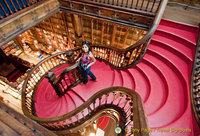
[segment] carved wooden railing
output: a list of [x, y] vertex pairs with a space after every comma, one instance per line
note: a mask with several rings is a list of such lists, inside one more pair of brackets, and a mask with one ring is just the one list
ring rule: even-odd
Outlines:
[[[195, 56], [193, 66], [191, 78], [190, 87], [190, 93], [192, 105], [194, 114], [197, 122], [200, 128], [200, 29], [199, 30], [199, 35], [197, 43]], [[200, 25], [198, 26], [200, 27]]]
[[[104, 6], [107, 7], [115, 9], [116, 8], [121, 8], [121, 10], [130, 11], [132, 10], [133, 12], [133, 9], [143, 11], [150, 12], [154, 13], [157, 12], [158, 8], [159, 8], [160, 4], [161, 1], [159, 1], [153, 0], [155, 1], [149, 0], [134, 0], [136, 1], [132, 0], [78, 0], [76, 1], [83, 2], [86, 4], [93, 4], [98, 5], [104, 7]], [[131, 10], [128, 10], [129, 9]]]
[[53, 72], [48, 72], [46, 77], [47, 77], [52, 86], [56, 92], [56, 94], [60, 97], [64, 95], [69, 89], [75, 86], [79, 83], [80, 83], [80, 76], [77, 69], [75, 68], [77, 68], [79, 64], [77, 63], [69, 67], [62, 71], [62, 72], [57, 79], [56, 76]]
[[[115, 119], [119, 127], [121, 127], [122, 131], [121, 135], [129, 135], [133, 134], [137, 136], [148, 135], [144, 132], [140, 132], [138, 133], [130, 130], [145, 128], [147, 128], [146, 119], [143, 109], [143, 105], [142, 104], [141, 99], [137, 93], [132, 90], [126, 88], [116, 87], [102, 90], [94, 95], [86, 102], [82, 105], [71, 112], [65, 115], [54, 118], [49, 118], [49, 119], [37, 117], [35, 111], [34, 102], [35, 94], [37, 87], [41, 81], [45, 77], [48, 72], [59, 66], [70, 62], [70, 63], [76, 60], [81, 52], [81, 48], [79, 48], [71, 51], [58, 53], [48, 57], [40, 62], [29, 72], [27, 77], [24, 83], [22, 91], [22, 108], [25, 115], [32, 119], [36, 121], [40, 124], [49, 129], [56, 132], [58, 134], [81, 133], [82, 128], [91, 126], [89, 124], [104, 115], [110, 116], [110, 117]], [[77, 65], [77, 64], [65, 70], [62, 74], [69, 73], [69, 70], [73, 70]], [[67, 87], [68, 88], [66, 84], [62, 84], [61, 89], [63, 86], [63, 94]], [[58, 80], [66, 80], [61, 75]], [[109, 58], [114, 57], [113, 55]], [[72, 78], [75, 79], [80, 79], [78, 78]]]
[[125, 50], [122, 49], [122, 50], [112, 47], [104, 46], [92, 46], [92, 51], [95, 58], [102, 60], [112, 66], [113, 68], [118, 69], [124, 69], [129, 68], [138, 63], [139, 60], [141, 60], [143, 53], [147, 47], [148, 43], [145, 43], [141, 45], [136, 47], [130, 48], [128, 51], [127, 49]]
[[59, 0], [61, 7], [60, 5], [61, 10], [66, 10], [77, 13], [83, 15], [93, 16], [105, 20], [120, 24], [137, 27], [142, 29], [149, 30], [153, 25], [156, 15], [161, 12], [161, 15], [164, 10], [167, 3], [167, 0], [158, 0], [160, 1], [152, 0], [101, 0]]
[[[79, 57], [74, 55], [72, 59], [70, 56], [72, 56], [71, 51], [66, 51], [68, 52], [61, 52], [50, 56], [44, 59], [37, 64], [28, 74], [23, 85], [22, 92], [22, 101], [23, 105], [22, 105], [24, 113], [26, 114], [27, 111], [31, 113], [35, 114], [34, 109], [32, 106], [34, 105], [34, 103], [33, 99], [34, 93], [36, 89], [39, 84], [40, 80], [44, 78], [48, 72], [54, 69], [55, 68], [68, 63], [71, 63], [73, 58], [76, 59], [77, 57]], [[74, 51], [74, 54], [78, 54], [78, 51]]]
[[26, 8], [27, 8], [33, 5], [38, 6], [36, 5], [41, 3], [38, 3], [45, 0], [8, 0], [10, 1], [6, 0], [1, 0], [0, 5], [0, 20], [2, 20], [2, 19], [12, 15], [13, 16], [17, 16], [14, 14], [20, 12], [21, 14], [23, 9], [25, 12]]
[[[102, 116], [109, 116], [115, 120], [117, 125], [122, 129], [121, 136], [129, 135], [133, 134], [136, 136], [148, 136], [149, 134], [141, 131], [139, 132], [130, 131], [136, 129], [142, 130], [140, 128], [148, 129], [147, 123], [143, 106], [140, 96], [134, 91], [127, 88], [117, 87], [112, 87], [110, 88], [104, 89], [96, 93], [83, 104], [74, 110], [64, 115], [58, 117], [52, 118], [40, 118], [32, 114], [31, 111], [26, 108], [23, 108], [25, 115], [36, 121], [41, 125], [49, 129], [50, 130], [55, 131], [58, 135], [74, 133], [80, 134], [82, 129], [87, 127], [91, 125], [96, 120]], [[22, 93], [26, 94], [29, 92], [24, 92]], [[22, 105], [25, 106], [25, 104]]]
[[[128, 1], [128, 5], [126, 8], [127, 2], [126, 0], [112, 1], [111, 0], [105, 1], [99, 1], [95, 0], [91, 1], [77, 0], [79, 1], [69, 0], [60, 0], [61, 6], [61, 10], [67, 10], [70, 12], [77, 13], [83, 15], [94, 16], [102, 19], [121, 24], [148, 30], [148, 33], [144, 37], [134, 44], [127, 48], [121, 50], [106, 46], [98, 45], [93, 45], [93, 51], [96, 57], [103, 60], [107, 62], [112, 66], [118, 69], [128, 68], [137, 64], [143, 57], [147, 49], [151, 39], [159, 23], [168, 0], [154, 1], [143, 1], [145, 0], [140, 1], [138, 0], [134, 1], [135, 6], [131, 6], [130, 3], [132, 1]], [[153, 10], [147, 10], [144, 5], [146, 4], [146, 6], [149, 4], [153, 7], [156, 6], [156, 9], [153, 13]], [[98, 11], [91, 10], [95, 9]], [[119, 15], [119, 17], [115, 16]], [[154, 4], [157, 3], [159, 4]], [[125, 7], [124, 5], [125, 2]]]

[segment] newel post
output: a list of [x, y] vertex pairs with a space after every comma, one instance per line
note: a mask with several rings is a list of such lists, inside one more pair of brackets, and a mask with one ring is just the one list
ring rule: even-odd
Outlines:
[[48, 80], [50, 84], [51, 84], [55, 91], [58, 96], [61, 97], [63, 94], [60, 90], [58, 85], [55, 83], [57, 82], [56, 75], [55, 76], [54, 72], [47, 72], [46, 77]]

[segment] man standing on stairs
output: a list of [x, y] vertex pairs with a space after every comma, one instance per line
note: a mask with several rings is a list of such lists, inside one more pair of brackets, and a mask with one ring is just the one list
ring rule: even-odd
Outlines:
[[88, 41], [83, 41], [82, 44], [82, 51], [83, 51], [80, 58], [76, 60], [78, 61], [75, 62], [79, 63], [78, 69], [80, 74], [83, 76], [83, 82], [85, 85], [88, 81], [88, 74], [91, 77], [93, 81], [96, 81], [96, 78], [94, 74], [90, 71], [91, 69], [91, 65], [93, 65], [94, 64], [96, 60], [93, 55], [91, 51], [91, 49], [90, 45]]

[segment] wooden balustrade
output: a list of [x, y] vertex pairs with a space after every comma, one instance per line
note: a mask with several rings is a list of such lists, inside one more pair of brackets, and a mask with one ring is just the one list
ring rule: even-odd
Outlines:
[[109, 64], [116, 69], [122, 69], [129, 68], [136, 64], [142, 57], [143, 56], [148, 44], [148, 42], [146, 43], [140, 45], [140, 46], [133, 48], [132, 48], [129, 50], [121, 50], [113, 47], [103, 46], [92, 46], [92, 51], [95, 58], [102, 60]]
[[[33, 98], [35, 94], [36, 89], [39, 83], [44, 77], [47, 73], [48, 72], [55, 68], [59, 66], [67, 63], [71, 63], [72, 59], [72, 58], [69, 57], [69, 50], [68, 52], [64, 52], [58, 53], [48, 57], [40, 62], [29, 72], [27, 77], [24, 83], [22, 91], [23, 92], [22, 96], [23, 100], [23, 108], [27, 109], [23, 111], [28, 111], [33, 113], [34, 115], [34, 106], [33, 108], [34, 103]], [[75, 56], [74, 54], [74, 58], [77, 58], [76, 54]], [[74, 52], [76, 52], [75, 50]]]
[[[152, 0], [154, 1], [150, 0], [134, 0], [136, 1], [132, 0], [88, 0], [90, 1], [97, 4], [103, 4], [119, 7], [133, 9], [141, 10], [143, 11], [156, 12], [159, 6], [160, 2], [161, 1]], [[82, 1], [86, 2], [84, 0], [80, 0], [78, 1]]]
[[7, 17], [11, 15], [13, 15], [18, 12], [37, 3], [41, 1], [45, 1], [43, 0], [1, 0], [0, 5], [0, 20], [2, 20], [2, 19]]
[[[118, 119], [116, 121], [122, 129], [123, 131], [121, 135], [126, 135], [124, 130], [129, 130], [133, 129], [132, 126], [136, 129], [147, 128], [147, 126], [144, 111], [140, 111], [140, 107], [142, 107], [142, 103], [140, 98], [138, 94], [132, 90], [126, 88], [116, 87], [102, 90], [93, 96], [86, 102], [82, 105], [71, 112], [65, 115], [54, 118], [46, 119], [37, 117], [35, 111], [34, 103], [35, 99], [35, 93], [38, 85], [48, 72], [57, 67], [65, 64], [70, 62], [71, 63], [77, 59], [81, 52], [81, 48], [78, 48], [71, 51], [58, 53], [48, 57], [43, 60], [36, 65], [29, 73], [27, 77], [23, 86], [22, 93], [22, 108], [25, 115], [36, 121], [40, 124], [49, 129], [56, 132], [57, 134], [78, 133], [81, 128], [89, 126], [88, 122], [92, 122], [94, 121], [103, 115], [111, 116], [113, 118]], [[137, 47], [130, 51], [122, 53], [118, 49], [102, 47], [92, 46], [93, 51], [94, 55], [98, 58], [106, 61], [116, 67], [121, 66], [127, 66], [131, 63], [130, 59], [135, 59], [141, 54], [137, 52], [143, 49]], [[60, 87], [61, 96], [71, 87], [75, 85], [79, 79], [79, 76], [75, 70], [78, 64], [76, 64], [62, 71], [59, 77], [55, 83], [55, 85]], [[71, 82], [65, 81], [66, 75], [72, 79]], [[139, 114], [144, 119], [138, 119], [142, 122], [140, 123], [134, 120], [138, 120], [137, 117], [139, 118]], [[127, 134], [133, 134], [134, 132], [129, 131]], [[137, 133], [133, 135], [145, 135]], [[141, 126], [142, 123], [145, 126]], [[65, 84], [68, 83], [69, 85]]]
[[56, 92], [56, 94], [60, 97], [64, 95], [68, 90], [76, 85], [80, 82], [80, 76], [77, 69], [76, 69], [79, 64], [77, 63], [74, 65], [69, 67], [62, 71], [62, 73], [60, 74], [58, 78], [56, 78], [56, 75], [52, 72], [47, 72], [46, 78], [47, 77], [50, 83]]
[[[93, 122], [100, 117], [105, 115], [110, 117], [115, 120], [117, 125], [122, 128], [122, 133], [118, 135], [122, 136], [134, 134], [136, 136], [148, 136], [149, 134], [142, 132], [136, 133], [138, 132], [130, 131], [134, 129], [139, 129], [143, 128], [148, 129], [145, 114], [143, 108], [142, 102], [140, 96], [134, 91], [127, 88], [117, 87], [113, 87], [104, 89], [96, 93], [83, 104], [74, 110], [62, 116], [47, 119], [45, 118], [40, 118], [35, 116], [29, 111], [24, 111], [25, 115], [36, 121], [43, 126], [49, 129], [49, 130], [56, 131], [56, 134], [60, 135], [65, 134], [76, 133], [78, 134], [82, 128], [86, 128]], [[23, 108], [23, 110], [27, 110], [27, 108]]]
[[[197, 122], [200, 128], [200, 29], [199, 31], [199, 35], [197, 43], [195, 57], [193, 65], [192, 73], [191, 77], [190, 86], [191, 87], [190, 90], [191, 101], [193, 109], [194, 114]], [[200, 25], [199, 26], [200, 28]]]
[[[68, 12], [77, 13], [84, 16], [86, 15], [89, 16], [97, 17], [106, 21], [111, 22], [113, 22], [122, 25], [130, 26], [138, 28], [145, 30], [149, 30], [153, 24], [153, 22], [162, 2], [167, 0], [165, 0], [157, 1], [160, 3], [156, 4], [150, 4], [151, 6], [156, 5], [155, 11], [152, 9], [151, 8], [147, 10], [142, 8], [138, 8], [132, 7], [134, 8], [123, 7], [106, 3], [92, 1], [78, 0], [79, 1], [71, 0], [59, 0], [60, 4], [61, 4], [60, 9], [63, 10], [67, 10]], [[91, 27], [93, 27], [93, 21], [91, 21]], [[134, 4], [137, 2], [135, 1], [133, 4]], [[93, 37], [92, 37], [90, 38], [95, 38]]]
[[[91, 41], [94, 43], [92, 47], [92, 51], [93, 51], [94, 55], [97, 59], [100, 59], [110, 64], [113, 67], [117, 69], [129, 68], [135, 65], [142, 59], [143, 56], [144, 56], [145, 52], [146, 52], [148, 45], [149, 45], [151, 38], [159, 23], [167, 3], [167, 0], [161, 0], [161, 1], [159, 1], [159, 6], [157, 7], [156, 14], [153, 13], [150, 13], [151, 10], [147, 13], [135, 11], [137, 8], [128, 10], [125, 8], [123, 10], [120, 8], [114, 6], [116, 9], [114, 10], [113, 7], [110, 7], [110, 5], [112, 6], [111, 1], [96, 1], [96, 0], [91, 1], [78, 0], [78, 1], [60, 0], [62, 10], [68, 10], [69, 12], [75, 12], [82, 15], [82, 12], [84, 13], [84, 16], [86, 14], [90, 16], [95, 16], [103, 19], [106, 20], [107, 17], [113, 21], [112, 19], [114, 19], [115, 21], [114, 21], [115, 23], [124, 24], [122, 23], [124, 21], [123, 19], [130, 21], [130, 22], [127, 22], [127, 24], [126, 25], [131, 22], [131, 26], [133, 27], [140, 27], [138, 26], [139, 23], [140, 25], [144, 23], [144, 20], [146, 21], [146, 18], [149, 18], [150, 17], [151, 19], [144, 24], [146, 25], [146, 28], [143, 27], [140, 28], [148, 30], [148, 33], [145, 35], [143, 36], [143, 38], [137, 40], [137, 42], [125, 49], [117, 49], [113, 47], [113, 45], [110, 46], [105, 46], [105, 45], [95, 45], [94, 41]], [[120, 22], [117, 22], [117, 20], [120, 20], [120, 17], [117, 20], [113, 18], [114, 11], [117, 10], [116, 12], [120, 12], [123, 21]], [[141, 16], [134, 21], [130, 19], [130, 16], [132, 16], [133, 17], [133, 14], [134, 14], [134, 18], [137, 18], [135, 15], [135, 14], [140, 14]], [[102, 10], [97, 12], [92, 12], [92, 10], [90, 10], [91, 7], [94, 9], [95, 6], [97, 10]], [[124, 1], [117, 1], [117, 2], [122, 2], [118, 6], [124, 5], [122, 4]], [[145, 3], [145, 1], [141, 1], [141, 2], [135, 1], [139, 3], [143, 3], [142, 5]], [[128, 18], [126, 19], [126, 15], [123, 14], [124, 12], [126, 12]], [[105, 12], [105, 14], [101, 13], [100, 15], [99, 12]], [[107, 11], [108, 9], [105, 8], [109, 8], [110, 11]], [[101, 38], [101, 44], [103, 44], [103, 43]], [[142, 20], [140, 17], [144, 17]], [[146, 4], [151, 4], [148, 2]], [[85, 9], [85, 11], [82, 11], [83, 9]], [[127, 12], [130, 12], [131, 14], [129, 14]], [[116, 1], [113, 2], [116, 4]], [[111, 44], [114, 43], [111, 41]], [[102, 27], [102, 31], [104, 28]], [[135, 21], [138, 20], [139, 22]], [[136, 4], [136, 5], [139, 5], [139, 4]], [[152, 4], [152, 6], [155, 4]], [[101, 33], [104, 33], [103, 31]], [[104, 6], [102, 4], [104, 4]], [[144, 10], [146, 10], [145, 8]], [[141, 23], [140, 21], [142, 21]], [[85, 36], [84, 38], [86, 38]], [[105, 10], [105, 11], [102, 11]], [[108, 13], [111, 12], [111, 13]], [[123, 13], [122, 12], [123, 11]]]
[[[67, 52], [63, 52], [55, 54], [46, 58], [37, 64], [29, 73], [24, 83], [22, 91], [22, 108], [24, 112], [25, 115], [29, 116], [33, 119], [40, 119], [36, 117], [35, 118], [34, 98], [36, 97], [34, 97], [37, 87], [42, 79], [43, 79], [48, 72], [57, 67], [64, 64], [68, 63], [72, 63], [73, 60], [76, 60], [82, 51], [81, 48], [77, 48]], [[119, 69], [123, 69], [129, 67], [131, 67], [141, 56], [142, 52], [144, 52], [147, 44], [143, 46], [143, 43], [142, 46], [139, 46], [134, 48], [130, 48], [130, 50], [122, 50], [111, 47], [104, 46], [92, 46], [92, 51], [94, 55], [97, 59], [100, 59], [108, 63], [115, 68]], [[76, 71], [74, 71], [77, 65], [77, 64], [71, 67], [70, 67], [63, 71], [55, 83], [56, 87], [56, 88], [60, 88], [59, 92], [62, 92], [58, 95], [61, 96], [71, 87], [78, 83], [79, 78]], [[91, 110], [92, 109], [96, 109], [95, 104], [94, 105], [81, 110], [80, 114], [76, 113], [78, 117], [82, 116], [83, 118], [87, 117], [82, 115], [87, 112], [90, 116]], [[98, 102], [96, 101], [95, 103], [99, 103], [99, 106], [103, 104], [103, 97], [102, 96], [98, 98]], [[48, 125], [49, 130], [50, 129], [56, 128], [58, 124], [52, 124]], [[68, 83], [65, 80], [67, 74], [71, 76], [69, 77], [72, 79], [70, 83]], [[125, 96], [124, 95], [120, 95], [120, 99], [117, 103], [117, 107], [118, 105], [119, 107], [121, 99]], [[79, 117], [79, 121], [71, 118], [72, 122], [70, 123], [74, 124], [74, 120], [78, 121], [78, 123], [81, 119]], [[117, 97], [117, 93], [116, 93], [112, 96], [114, 101], [115, 97]], [[126, 100], [130, 100], [130, 95], [129, 97], [125, 98]], [[67, 125], [70, 125], [68, 119], [68, 121], [66, 120]], [[104, 103], [107, 103], [108, 98], [104, 101]], [[125, 112], [131, 112], [130, 111], [131, 107], [130, 109]], [[126, 116], [131, 118], [131, 115]], [[110, 103], [111, 104], [113, 104], [113, 101]], [[124, 108], [126, 105], [125, 106], [120, 108]], [[69, 74], [73, 74], [73, 76], [71, 75]], [[106, 95], [109, 96], [109, 94]]]

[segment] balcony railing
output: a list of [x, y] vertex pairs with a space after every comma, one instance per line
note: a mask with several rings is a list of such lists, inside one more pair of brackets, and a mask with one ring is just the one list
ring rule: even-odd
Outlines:
[[190, 87], [191, 87], [190, 89], [190, 93], [192, 105], [194, 114], [197, 122], [200, 128], [200, 28], [199, 30], [199, 35], [197, 43], [195, 56], [193, 66], [191, 78]]
[[[42, 1], [45, 1], [43, 0], [1, 0], [0, 5], [0, 20], [2, 20], [2, 19], [12, 15], [14, 16], [14, 14], [19, 12], [19, 11], [25, 11], [26, 8], [27, 10], [27, 8], [32, 6], [33, 5], [37, 6], [38, 3]], [[23, 12], [20, 12], [21, 13]]]
[[[159, 23], [168, 0], [153, 1], [139, 0], [134, 1], [118, 0], [110, 0], [106, 1], [102, 0], [89, 0], [91, 1], [81, 0], [76, 1], [72, 0], [59, 0], [61, 6], [61, 10], [66, 10], [70, 12], [79, 14], [85, 16], [94, 16], [101, 19], [113, 22], [138, 28], [148, 30], [147, 34], [145, 35], [139, 40], [134, 44], [125, 49], [117, 49], [113, 47], [113, 45], [108, 46], [100, 45], [93, 45], [92, 49], [95, 57], [107, 62], [112, 66], [118, 69], [128, 68], [137, 64], [143, 57], [147, 49], [150, 42], [151, 38], [157, 27]], [[144, 7], [149, 7], [151, 5], [149, 10]], [[152, 10], [152, 7], [154, 7], [155, 10]]]

